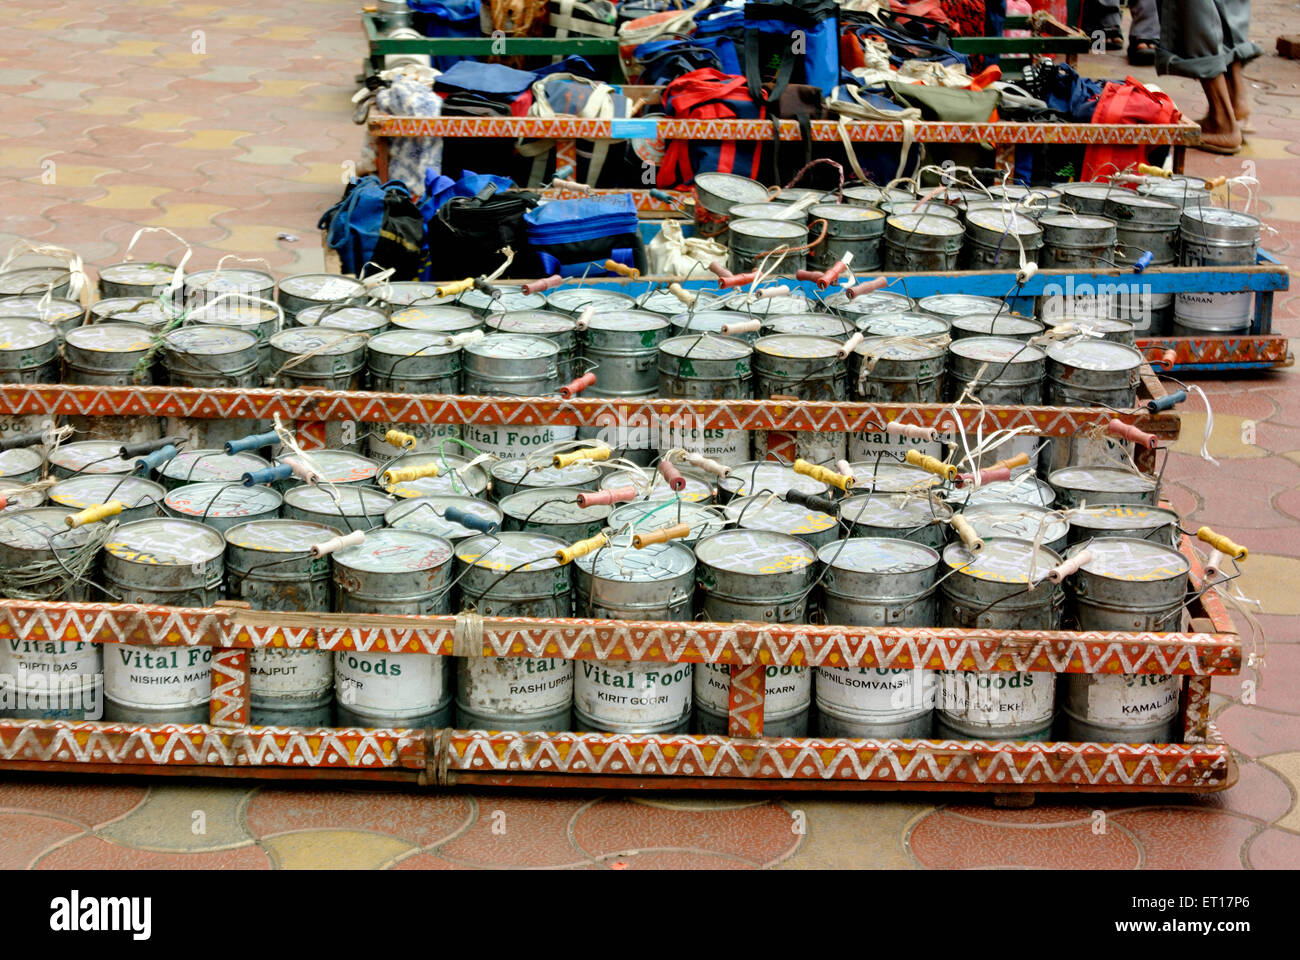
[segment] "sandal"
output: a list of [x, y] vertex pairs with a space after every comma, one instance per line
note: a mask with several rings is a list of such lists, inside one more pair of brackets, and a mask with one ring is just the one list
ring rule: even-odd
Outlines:
[[1154, 64], [1155, 58], [1156, 41], [1149, 39], [1130, 37], [1128, 47], [1128, 62], [1134, 66], [1149, 66]]
[[[1217, 143], [1207, 140], [1203, 134], [1200, 142], [1191, 146], [1191, 148], [1222, 155], [1234, 155], [1240, 152], [1244, 144], [1244, 140], [1240, 143], [1234, 145], [1226, 143]], [[1209, 135], [1217, 137], [1221, 135]]]
[[1107, 52], [1115, 52], [1124, 48], [1124, 40], [1121, 31], [1116, 29], [1114, 30], [1105, 31], [1105, 44]]

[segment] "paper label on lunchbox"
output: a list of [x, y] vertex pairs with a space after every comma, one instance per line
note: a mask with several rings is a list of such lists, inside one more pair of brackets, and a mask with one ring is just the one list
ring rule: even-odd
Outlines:
[[308, 698], [322, 695], [333, 684], [333, 668], [332, 655], [327, 651], [271, 649], [253, 649], [249, 655], [250, 691], [253, 696], [264, 697]]
[[882, 450], [902, 456], [907, 450], [916, 450], [923, 454], [942, 459], [946, 456], [943, 445], [937, 441], [931, 442], [899, 435], [861, 432], [849, 435], [848, 446], [848, 459], [853, 462], [872, 460]]
[[210, 647], [149, 647], [114, 644], [104, 655], [105, 695], [121, 703], [150, 707], [172, 707], [197, 705], [209, 699], [211, 686], [211, 660], [213, 652]]
[[[674, 445], [693, 453], [697, 453], [727, 466], [738, 466], [750, 460], [750, 437], [748, 431], [707, 428], [688, 428], [673, 431]], [[660, 454], [665, 453], [669, 449], [660, 437]]]
[[529, 426], [464, 424], [463, 429], [464, 439], [475, 448], [485, 453], [490, 453], [502, 459], [512, 459], [537, 450], [541, 446], [559, 441], [570, 440], [576, 438], [576, 427], [561, 425]]
[[[812, 674], [808, 667], [770, 665], [766, 667], [765, 684], [764, 717], [782, 717], [790, 715], [808, 707], [811, 701]], [[730, 669], [727, 665], [703, 663], [695, 667], [694, 694], [698, 703], [717, 715], [729, 713]]]
[[837, 668], [820, 667], [817, 671], [816, 689], [819, 702], [836, 707], [849, 714], [863, 714], [883, 718], [908, 715], [933, 708], [936, 701], [936, 672], [903, 668], [890, 669], [863, 667]]
[[333, 654], [336, 679], [336, 695], [340, 704], [362, 711], [387, 712], [431, 712], [442, 701], [446, 684], [444, 678], [445, 658], [436, 656], [415, 656], [337, 651]]
[[459, 700], [476, 714], [504, 717], [549, 714], [566, 709], [572, 701], [574, 685], [574, 661], [557, 658], [492, 657], [488, 658], [466, 658], [459, 661]]
[[1166, 675], [1118, 675], [1096, 677], [1088, 689], [1087, 702], [1087, 720], [1095, 723], [1122, 726], [1140, 726], [1167, 720], [1174, 716], [1178, 709], [1180, 678]]
[[957, 671], [941, 673], [938, 701], [939, 709], [970, 724], [1003, 726], [1025, 724], [1047, 719], [1052, 715], [1054, 703], [1055, 674], [1041, 672], [980, 672]]
[[658, 724], [673, 721], [686, 715], [692, 703], [693, 669], [691, 664], [671, 663], [626, 663], [583, 660], [576, 663], [575, 706], [587, 716], [618, 724]]

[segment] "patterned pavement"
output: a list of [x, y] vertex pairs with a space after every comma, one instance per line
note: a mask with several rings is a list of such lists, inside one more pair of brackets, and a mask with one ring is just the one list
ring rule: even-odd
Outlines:
[[[1240, 587], [1260, 604], [1261, 664], [1242, 675], [1256, 684], [1254, 705], [1241, 704], [1242, 680], [1214, 681], [1214, 716], [1241, 762], [1241, 782], [1228, 793], [1197, 799], [1044, 800], [1027, 810], [1005, 810], [962, 795], [646, 795], [392, 790], [387, 788], [7, 775], [0, 782], [0, 867], [311, 867], [823, 868], [828, 867], [1300, 867], [1300, 395], [1290, 370], [1203, 382], [1215, 414], [1209, 449], [1218, 467], [1198, 457], [1205, 414], [1191, 411], [1166, 471], [1172, 500], [1194, 526], [1207, 523], [1252, 549]], [[116, 261], [139, 226], [168, 226], [196, 247], [190, 269], [210, 267], [228, 253], [263, 259], [279, 274], [321, 268], [315, 220], [335, 200], [362, 141], [348, 102], [364, 49], [354, 3], [343, 0], [174, 4], [145, 0], [89, 4], [52, 0], [39, 6], [8, 4], [0, 14], [0, 107], [8, 137], [0, 141], [4, 206], [0, 250], [18, 239], [73, 247], [91, 265]], [[1252, 35], [1268, 53], [1250, 68], [1257, 131], [1236, 158], [1189, 152], [1188, 171], [1207, 176], [1252, 173], [1260, 179], [1268, 247], [1289, 261], [1300, 241], [1300, 186], [1290, 178], [1300, 147], [1300, 65], [1273, 56], [1273, 38], [1292, 29], [1289, 2], [1255, 0]], [[1099, 76], [1153, 78], [1116, 57], [1088, 57], [1083, 72]], [[1276, 329], [1300, 339], [1300, 298], [1283, 293], [1275, 306]], [[1167, 77], [1165, 86], [1190, 117], [1203, 115], [1204, 101], [1195, 85]], [[140, 240], [139, 255], [165, 257], [172, 242], [155, 233]], [[1104, 833], [1095, 830], [1097, 808], [1106, 812]]]

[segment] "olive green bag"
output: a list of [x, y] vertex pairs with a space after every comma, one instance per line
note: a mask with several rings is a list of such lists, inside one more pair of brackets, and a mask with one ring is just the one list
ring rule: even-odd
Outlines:
[[[979, 123], [988, 122], [1000, 103], [1001, 94], [994, 90], [975, 91], [961, 88], [891, 82], [887, 84], [893, 99], [901, 105], [915, 107], [921, 110], [922, 120], [935, 121]], [[992, 148], [974, 144], [941, 145], [923, 144], [923, 163], [940, 163], [950, 159], [956, 165], [974, 168], [992, 166]]]

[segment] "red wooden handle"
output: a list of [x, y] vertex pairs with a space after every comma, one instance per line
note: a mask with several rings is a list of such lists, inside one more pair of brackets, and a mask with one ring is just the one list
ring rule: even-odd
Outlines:
[[680, 491], [686, 486], [686, 480], [674, 466], [666, 460], [661, 460], [658, 465], [658, 471], [668, 484], [673, 491]]
[[1148, 449], [1155, 449], [1157, 442], [1156, 436], [1141, 430], [1135, 426], [1116, 419], [1112, 419], [1108, 422], [1106, 430], [1108, 434], [1134, 442], [1138, 446]]
[[824, 289], [838, 280], [845, 270], [847, 265], [840, 259], [829, 269], [822, 274], [816, 281], [818, 287]]
[[559, 285], [563, 282], [563, 278], [557, 273], [546, 278], [524, 284], [521, 289], [526, 294], [530, 294], [540, 292], [554, 287]]
[[575, 379], [568, 384], [563, 386], [559, 390], [560, 396], [564, 399], [569, 399], [578, 394], [595, 383], [596, 379], [594, 372], [588, 372]]
[[873, 279], [859, 284], [847, 290], [845, 295], [851, 300], [858, 296], [864, 295], [875, 291], [881, 289], [886, 286], [888, 281], [885, 277], [878, 277]]
[[739, 286], [753, 282], [757, 275], [757, 271], [748, 273], [729, 275], [726, 277], [720, 277], [718, 283], [719, 287], [724, 288], [730, 288]]

